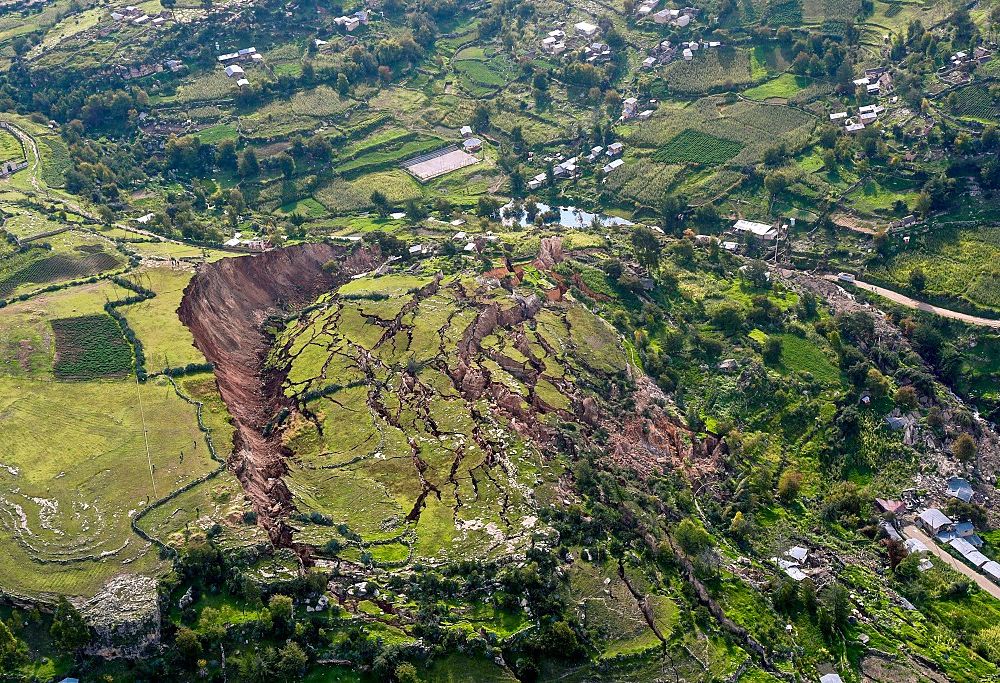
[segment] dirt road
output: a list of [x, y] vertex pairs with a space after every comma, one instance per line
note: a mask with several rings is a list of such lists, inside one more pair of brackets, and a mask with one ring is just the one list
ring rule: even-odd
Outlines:
[[940, 307], [924, 302], [919, 301], [894, 291], [872, 284], [857, 280], [852, 283], [843, 283], [834, 275], [826, 275], [826, 279], [842, 284], [852, 284], [856, 287], [876, 294], [896, 303], [913, 309], [931, 313], [970, 324], [996, 329], [1000, 329], [1000, 321], [967, 314]]
[[972, 580], [982, 589], [994, 597], [1000, 600], [1000, 587], [985, 576], [981, 574], [965, 563], [950, 555], [933, 540], [914, 526], [910, 525], [902, 529], [904, 537], [917, 539], [926, 545], [930, 551], [934, 554], [943, 562]]

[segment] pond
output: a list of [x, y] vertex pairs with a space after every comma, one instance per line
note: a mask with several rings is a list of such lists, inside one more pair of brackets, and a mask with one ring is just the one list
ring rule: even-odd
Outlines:
[[[605, 227], [612, 226], [630, 226], [635, 224], [625, 219], [615, 216], [591, 213], [574, 207], [557, 207], [553, 210], [558, 212], [559, 216], [557, 220], [546, 220], [547, 224], [553, 225], [557, 224], [563, 227], [572, 228], [585, 228], [593, 225], [595, 218]], [[517, 222], [522, 226], [526, 227], [532, 224], [522, 207], [519, 222], [509, 215], [514, 206], [513, 201], [504, 206], [501, 210], [504, 225], [510, 226]], [[548, 205], [538, 201], [537, 206], [539, 216], [553, 209]]]

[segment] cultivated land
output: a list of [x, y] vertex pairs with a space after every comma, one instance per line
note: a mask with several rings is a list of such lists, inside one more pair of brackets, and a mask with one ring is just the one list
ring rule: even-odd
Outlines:
[[395, 0], [330, 3], [13, 1], [0, 12], [0, 386], [0, 680], [34, 681], [495, 681], [988, 681], [1000, 674], [1000, 518], [995, 474], [1000, 470], [1000, 234], [999, 2], [810, 0], [673, 3], [565, 0]]

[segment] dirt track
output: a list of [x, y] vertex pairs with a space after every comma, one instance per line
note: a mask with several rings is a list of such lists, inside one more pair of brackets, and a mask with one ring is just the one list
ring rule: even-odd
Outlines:
[[1000, 600], [1000, 585], [995, 584], [985, 576], [978, 572], [968, 565], [949, 554], [933, 540], [914, 526], [910, 525], [902, 529], [904, 537], [920, 540], [938, 558], [953, 569], [961, 573], [972, 580], [982, 589], [994, 597]]
[[[935, 314], [943, 317], [960, 321], [969, 324], [988, 327], [995, 329], [1000, 329], [1000, 321], [967, 314], [936, 306], [912, 298], [889, 289], [861, 281], [851, 283], [856, 287], [876, 294], [896, 303], [912, 309]], [[840, 282], [835, 275], [829, 275], [825, 278], [834, 282]]]

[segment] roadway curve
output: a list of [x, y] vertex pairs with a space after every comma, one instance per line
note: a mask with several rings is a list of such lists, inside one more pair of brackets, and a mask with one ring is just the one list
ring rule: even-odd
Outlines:
[[1000, 320], [984, 318], [940, 307], [917, 300], [892, 290], [858, 280], [850, 283], [842, 281], [834, 275], [825, 275], [825, 279], [835, 282], [841, 285], [850, 284], [860, 289], [871, 292], [903, 306], [913, 309], [934, 314], [966, 323], [1000, 330]]

